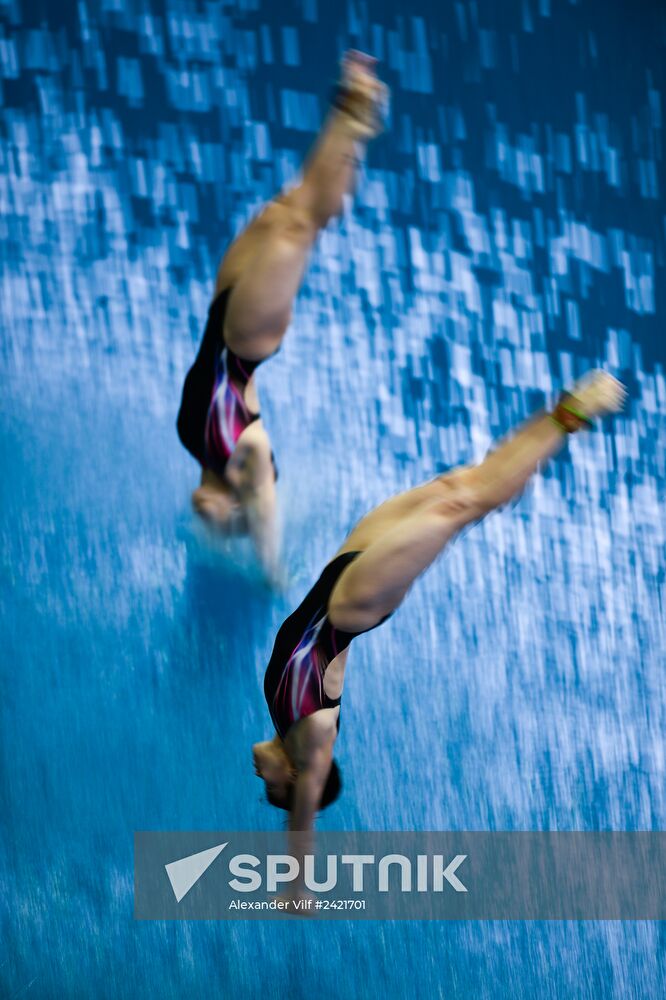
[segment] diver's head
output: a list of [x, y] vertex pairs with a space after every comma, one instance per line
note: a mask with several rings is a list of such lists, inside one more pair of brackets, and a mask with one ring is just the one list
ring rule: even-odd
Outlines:
[[255, 774], [264, 781], [266, 793], [269, 802], [282, 808], [290, 808], [280, 803], [290, 800], [293, 793], [293, 785], [296, 778], [296, 770], [286, 751], [282, 742], [277, 737], [272, 740], [258, 742], [254, 744], [252, 750]]
[[195, 512], [210, 526], [221, 530], [227, 534], [235, 534], [242, 530], [242, 513], [238, 500], [230, 486], [214, 486], [209, 483], [204, 483], [192, 492], [192, 505]]
[[[259, 742], [253, 745], [253, 755], [255, 774], [264, 780], [267, 799], [269, 803], [277, 808], [290, 811], [292, 804], [297, 771], [287, 753], [282, 741], [276, 737], [272, 740]], [[324, 809], [338, 798], [342, 787], [341, 775], [337, 763], [333, 759], [319, 805], [319, 810]]]

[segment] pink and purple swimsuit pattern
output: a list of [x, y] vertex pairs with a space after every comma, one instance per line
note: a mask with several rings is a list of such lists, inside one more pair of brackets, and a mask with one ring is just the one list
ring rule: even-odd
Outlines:
[[221, 476], [243, 430], [260, 416], [249, 410], [244, 398], [245, 389], [253, 373], [260, 362], [241, 359], [230, 350], [224, 341], [224, 321], [231, 289], [225, 289], [211, 303], [204, 335], [197, 356], [185, 379], [177, 424], [178, 433], [182, 443], [204, 468], [209, 468]]
[[328, 564], [315, 584], [296, 611], [288, 617], [279, 629], [264, 680], [264, 691], [270, 714], [277, 733], [283, 740], [293, 723], [322, 709], [339, 705], [340, 698], [330, 699], [324, 689], [324, 676], [329, 663], [349, 645], [360, 632], [345, 632], [333, 626], [328, 617], [328, 601], [337, 581], [347, 566], [362, 553], [355, 551], [341, 554]]

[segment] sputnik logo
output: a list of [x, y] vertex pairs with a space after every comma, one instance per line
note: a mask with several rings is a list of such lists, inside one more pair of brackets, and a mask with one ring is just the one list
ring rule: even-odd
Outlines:
[[177, 902], [180, 902], [206, 871], [228, 844], [227, 842], [217, 846], [185, 857], [165, 865], [166, 871]]
[[[377, 890], [382, 893], [390, 891], [389, 869], [397, 865], [400, 869], [400, 892], [412, 892], [412, 859], [400, 854], [387, 854], [377, 858], [373, 855], [329, 855], [327, 859], [326, 880], [324, 884], [315, 879], [314, 869], [315, 855], [306, 855], [302, 858], [304, 883], [309, 891], [329, 891], [337, 886], [340, 863], [349, 875], [350, 865], [353, 892], [364, 892], [364, 872], [366, 868], [377, 868]], [[181, 858], [164, 866], [177, 902], [182, 900], [227, 846], [227, 841], [209, 849]], [[423, 854], [416, 857], [416, 892], [426, 892], [430, 883], [433, 892], [443, 892], [445, 882], [457, 892], [467, 893], [467, 888], [454, 873], [468, 855], [456, 855], [445, 868], [445, 857], [439, 854], [429, 855]], [[234, 854], [229, 861], [229, 872], [234, 878], [227, 883], [234, 892], [249, 893], [262, 889], [264, 878], [261, 859], [254, 854]], [[302, 865], [296, 857], [280, 854], [266, 854], [265, 859], [265, 890], [270, 893], [276, 892], [298, 877]]]

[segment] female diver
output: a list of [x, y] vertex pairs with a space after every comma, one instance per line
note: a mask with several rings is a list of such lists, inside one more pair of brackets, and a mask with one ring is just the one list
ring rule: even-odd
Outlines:
[[260, 559], [270, 577], [276, 572], [277, 544], [275, 521], [275, 466], [268, 436], [261, 420], [254, 372], [258, 365], [277, 351], [290, 321], [293, 301], [299, 288], [309, 254], [318, 232], [342, 209], [344, 195], [350, 190], [365, 143], [379, 132], [388, 90], [375, 76], [373, 59], [353, 50], [342, 59], [341, 74], [330, 115], [304, 167], [300, 182], [268, 203], [231, 244], [220, 265], [203, 339], [194, 363], [185, 380], [177, 423], [180, 440], [201, 466], [201, 482], [192, 495], [194, 509], [207, 520], [229, 532], [249, 532]]
[[339, 728], [340, 704], [349, 645], [353, 638], [378, 626], [398, 608], [414, 581], [461, 530], [518, 495], [540, 463], [559, 451], [567, 435], [591, 424], [592, 418], [621, 410], [626, 392], [620, 383], [604, 371], [591, 371], [561, 398], [551, 413], [540, 413], [501, 443], [479, 465], [458, 468], [384, 502], [358, 523], [298, 608], [280, 627], [265, 675], [264, 690], [275, 733], [272, 739], [253, 744], [254, 772], [263, 779], [269, 802], [288, 811], [290, 831], [312, 831], [317, 811], [335, 799], [340, 789], [340, 777], [332, 755]]

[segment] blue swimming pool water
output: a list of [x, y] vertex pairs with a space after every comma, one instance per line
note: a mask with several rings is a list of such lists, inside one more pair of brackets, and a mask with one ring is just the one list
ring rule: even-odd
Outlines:
[[[590, 364], [603, 364], [626, 380], [632, 397], [625, 417], [574, 443], [517, 505], [474, 529], [424, 578], [390, 624], [353, 645], [338, 749], [346, 794], [321, 820], [329, 829], [661, 829], [665, 828], [664, 409], [665, 230], [663, 141], [665, 18], [660, 5], [532, 0], [520, 3], [224, 2], [103, 0], [66, 5], [0, 0], [2, 363], [0, 530], [2, 561], [1, 994], [12, 998], [351, 997], [661, 997], [666, 989], [663, 930], [659, 924], [139, 924], [132, 921], [132, 833], [138, 829], [272, 829], [280, 820], [263, 801], [249, 762], [250, 742], [270, 734], [260, 683], [275, 631], [357, 517], [378, 500], [451, 465], [480, 458], [492, 440]], [[354, 205], [319, 241], [283, 352], [260, 370], [264, 412], [278, 459], [288, 591], [278, 598], [264, 590], [246, 544], [216, 544], [193, 520], [187, 503], [196, 472], [173, 428], [180, 386], [202, 328], [218, 256], [251, 211], [295, 172], [322, 114], [336, 58], [350, 43], [375, 51], [394, 94], [389, 132], [372, 147]]]

